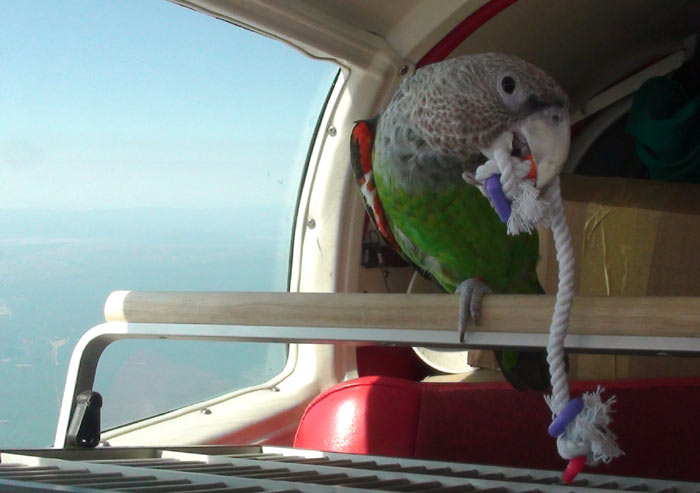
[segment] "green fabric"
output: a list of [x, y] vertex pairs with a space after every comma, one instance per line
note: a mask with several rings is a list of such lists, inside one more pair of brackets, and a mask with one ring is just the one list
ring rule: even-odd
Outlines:
[[636, 149], [639, 157], [649, 169], [651, 178], [658, 180], [673, 181], [700, 182], [700, 95], [691, 100], [680, 85], [665, 77], [657, 77], [647, 81], [639, 88], [629, 113], [626, 131], [636, 139]]

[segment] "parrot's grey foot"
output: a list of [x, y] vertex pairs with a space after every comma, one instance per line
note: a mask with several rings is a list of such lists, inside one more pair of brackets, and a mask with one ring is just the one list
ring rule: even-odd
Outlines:
[[456, 292], [460, 294], [459, 320], [458, 324], [459, 338], [460, 342], [464, 342], [466, 331], [471, 320], [474, 324], [478, 324], [480, 320], [482, 299], [485, 294], [492, 292], [488, 286], [480, 278], [474, 277], [464, 281], [457, 287]]

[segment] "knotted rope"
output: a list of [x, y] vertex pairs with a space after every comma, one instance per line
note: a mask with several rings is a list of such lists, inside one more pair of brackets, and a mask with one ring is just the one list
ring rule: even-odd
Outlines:
[[599, 387], [596, 392], [585, 393], [579, 398], [570, 399], [564, 356], [564, 345], [574, 293], [574, 258], [571, 238], [564, 213], [558, 175], [541, 191], [534, 186], [536, 175], [536, 166], [532, 159], [521, 160], [511, 155], [510, 150], [501, 144], [493, 150], [491, 159], [477, 169], [473, 176], [465, 173], [464, 180], [476, 185], [489, 200], [503, 222], [507, 224], [508, 234], [513, 235], [531, 231], [538, 227], [550, 227], [553, 233], [559, 274], [558, 286], [547, 346], [547, 359], [551, 377], [552, 395], [544, 397], [551, 410], [553, 420], [548, 432], [557, 439], [557, 448], [561, 457], [570, 461], [564, 474], [564, 480], [570, 483], [585, 463], [591, 466], [610, 461], [623, 453], [616, 444], [616, 437], [609, 429], [611, 407], [615, 400], [614, 396], [603, 403], [601, 396], [603, 389]]

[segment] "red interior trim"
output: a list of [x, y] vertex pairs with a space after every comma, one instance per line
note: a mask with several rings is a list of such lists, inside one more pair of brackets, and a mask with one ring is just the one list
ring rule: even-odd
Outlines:
[[417, 68], [444, 60], [455, 49], [468, 37], [480, 27], [496, 15], [517, 1], [518, 0], [491, 0], [465, 19], [450, 32], [422, 57], [415, 67]]

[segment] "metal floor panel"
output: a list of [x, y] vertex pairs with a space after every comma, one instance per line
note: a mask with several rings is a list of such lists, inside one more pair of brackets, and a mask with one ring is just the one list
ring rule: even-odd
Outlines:
[[262, 446], [250, 447], [206, 447], [144, 448], [103, 448], [92, 450], [50, 449], [0, 452], [0, 491], [60, 491], [71, 492], [94, 491], [173, 492], [280, 492], [363, 491], [484, 492], [570, 492], [642, 491], [664, 493], [700, 493], [700, 483], [589, 474], [580, 474], [573, 484], [562, 484], [560, 471], [553, 471], [398, 458], [332, 453], [309, 450]]

